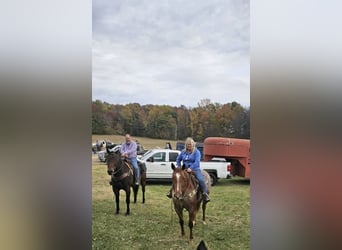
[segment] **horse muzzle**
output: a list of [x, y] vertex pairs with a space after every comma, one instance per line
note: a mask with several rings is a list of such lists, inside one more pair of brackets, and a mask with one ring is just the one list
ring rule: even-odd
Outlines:
[[107, 170], [108, 175], [112, 175], [113, 174], [113, 170]]

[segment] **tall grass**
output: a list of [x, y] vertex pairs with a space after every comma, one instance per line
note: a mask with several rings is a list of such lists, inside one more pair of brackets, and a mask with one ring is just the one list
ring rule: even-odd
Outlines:
[[[238, 178], [227, 180], [221, 179], [216, 186], [212, 187], [210, 196], [212, 201], [207, 205], [207, 225], [201, 224], [201, 211], [197, 215], [197, 220], [194, 230], [194, 240], [189, 244], [188, 212], [184, 213], [186, 222], [185, 226], [186, 238], [181, 238], [180, 233], [180, 228], [177, 215], [173, 209], [171, 202], [165, 195], [171, 184], [148, 183], [146, 190], [146, 204], [141, 204], [141, 189], [139, 191], [137, 204], [131, 203], [131, 216], [125, 216], [126, 207], [124, 191], [120, 191], [120, 215], [114, 215], [115, 209], [114, 195], [108, 182], [110, 178], [106, 172], [106, 164], [99, 162], [93, 154], [92, 203], [93, 210], [92, 217], [92, 245], [93, 249], [191, 249], [195, 249], [203, 238], [210, 249], [249, 249], [250, 235], [250, 187], [248, 181]], [[164, 142], [161, 146], [165, 143], [164, 140], [156, 143]]]

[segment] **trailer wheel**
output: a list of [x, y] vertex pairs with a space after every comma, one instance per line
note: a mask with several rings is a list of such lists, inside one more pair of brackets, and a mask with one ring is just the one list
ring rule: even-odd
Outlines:
[[214, 186], [217, 182], [217, 178], [215, 174], [213, 173], [209, 173], [210, 176], [211, 186]]

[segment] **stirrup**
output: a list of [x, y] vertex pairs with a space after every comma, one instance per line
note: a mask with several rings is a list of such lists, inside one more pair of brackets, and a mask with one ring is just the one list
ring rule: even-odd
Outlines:
[[209, 202], [210, 200], [210, 199], [207, 193], [203, 193], [202, 196], [203, 194], [203, 199], [205, 202]]

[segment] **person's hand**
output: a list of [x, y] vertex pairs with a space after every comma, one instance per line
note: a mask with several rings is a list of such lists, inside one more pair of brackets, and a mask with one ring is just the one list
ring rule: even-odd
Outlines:
[[187, 172], [190, 173], [192, 172], [191, 168], [187, 168]]

